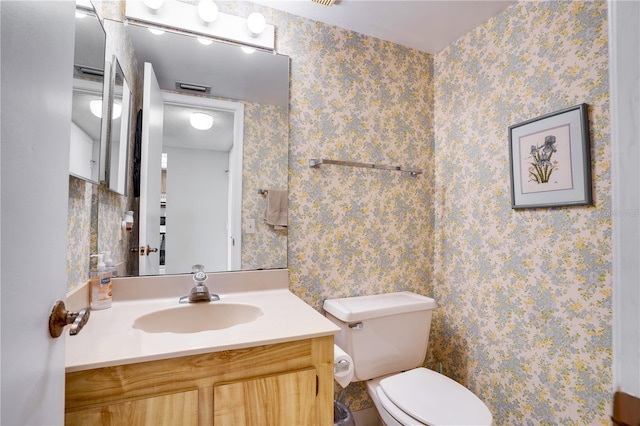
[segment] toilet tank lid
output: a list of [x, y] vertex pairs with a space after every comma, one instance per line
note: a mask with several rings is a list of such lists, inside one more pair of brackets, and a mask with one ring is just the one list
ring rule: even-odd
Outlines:
[[340, 320], [347, 322], [357, 322], [372, 318], [424, 310], [430, 310], [435, 308], [435, 301], [431, 298], [406, 291], [400, 292], [372, 295], [331, 299], [325, 300], [323, 306], [324, 310]]

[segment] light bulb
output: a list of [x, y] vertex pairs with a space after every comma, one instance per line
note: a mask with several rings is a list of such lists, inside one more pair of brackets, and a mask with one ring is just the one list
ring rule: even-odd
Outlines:
[[202, 37], [197, 37], [198, 42], [205, 46], [208, 45], [212, 44], [213, 41], [209, 39]]
[[249, 54], [253, 54], [256, 50], [256, 48], [248, 46], [241, 46], [241, 49], [244, 53]]
[[102, 118], [102, 99], [94, 99], [89, 102], [89, 106], [91, 113], [95, 116], [99, 118]]
[[164, 2], [164, 0], [143, 0], [143, 2], [151, 11], [155, 13], [156, 12], [161, 8]]
[[210, 23], [214, 21], [218, 18], [218, 8], [213, 0], [200, 0], [197, 7], [198, 14], [202, 20], [206, 23]]
[[261, 13], [257, 12], [253, 12], [248, 16], [247, 21], [247, 26], [249, 31], [253, 37], [260, 35], [266, 28], [266, 19]]
[[209, 114], [198, 112], [193, 112], [190, 117], [190, 122], [193, 127], [200, 130], [206, 130], [210, 129], [213, 125], [213, 117]]

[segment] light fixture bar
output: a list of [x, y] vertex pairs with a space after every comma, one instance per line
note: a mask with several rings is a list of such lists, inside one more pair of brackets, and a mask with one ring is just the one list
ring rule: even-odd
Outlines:
[[197, 35], [203, 35], [223, 40], [275, 51], [275, 26], [267, 23], [265, 30], [257, 36], [253, 36], [248, 30], [246, 18], [220, 12], [216, 20], [208, 25], [198, 15], [196, 5], [173, 0], [166, 0], [162, 7], [152, 14], [142, 1], [126, 0], [125, 17], [130, 20], [188, 32]]

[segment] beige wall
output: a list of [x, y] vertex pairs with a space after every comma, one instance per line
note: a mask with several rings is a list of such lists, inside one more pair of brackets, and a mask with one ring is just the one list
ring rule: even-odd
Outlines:
[[[605, 2], [520, 2], [435, 55], [435, 174], [434, 279], [428, 287], [439, 305], [432, 324], [429, 364], [443, 363], [444, 373], [467, 385], [487, 403], [498, 424], [607, 424], [612, 385], [611, 340], [612, 244], [607, 31], [607, 9]], [[508, 138], [508, 126], [581, 103], [589, 104], [594, 207], [511, 210]]]

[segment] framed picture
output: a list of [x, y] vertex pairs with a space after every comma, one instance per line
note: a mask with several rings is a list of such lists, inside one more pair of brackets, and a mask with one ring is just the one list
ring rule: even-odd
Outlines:
[[590, 143], [588, 124], [587, 103], [568, 108], [526, 121], [509, 127], [509, 137], [512, 209], [586, 205], [592, 205], [592, 195]]

